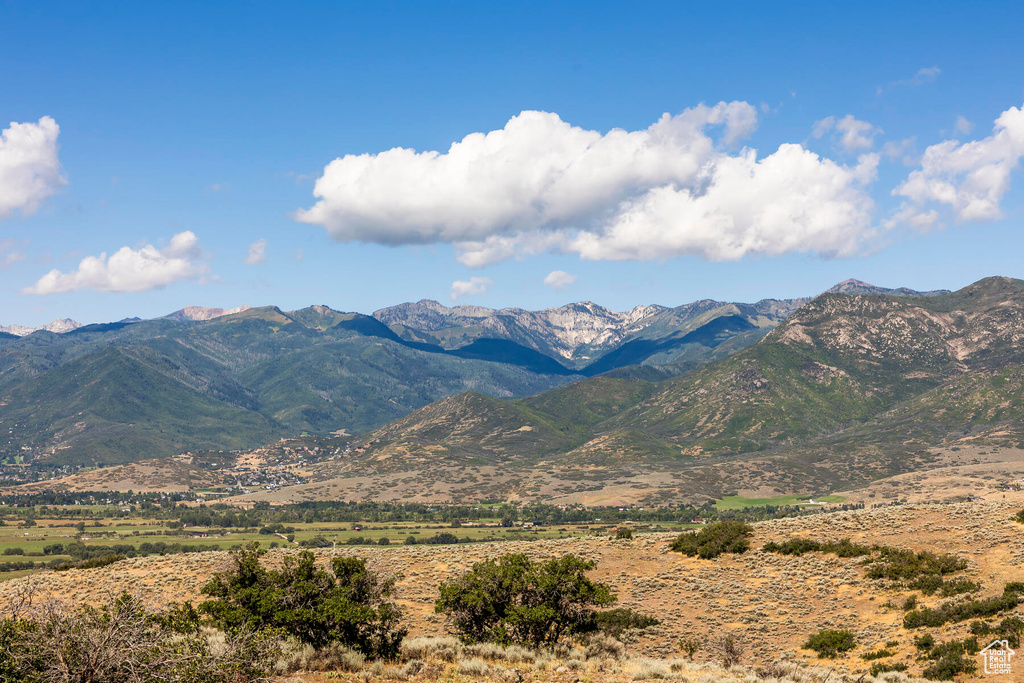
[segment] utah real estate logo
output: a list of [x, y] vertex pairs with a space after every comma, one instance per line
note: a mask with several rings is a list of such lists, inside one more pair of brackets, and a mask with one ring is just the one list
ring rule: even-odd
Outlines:
[[1011, 649], [1007, 640], [995, 640], [980, 652], [984, 659], [984, 673], [989, 675], [994, 674], [1003, 674], [1007, 675], [1011, 674], [1011, 660], [1015, 652]]

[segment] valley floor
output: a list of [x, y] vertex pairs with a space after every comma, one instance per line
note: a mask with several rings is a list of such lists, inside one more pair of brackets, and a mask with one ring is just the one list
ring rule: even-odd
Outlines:
[[[899, 605], [910, 592], [887, 589], [882, 582], [866, 579], [860, 559], [813, 553], [795, 557], [761, 552], [763, 542], [800, 536], [822, 540], [851, 539], [858, 542], [958, 554], [970, 563], [965, 576], [982, 584], [981, 596], [998, 595], [1006, 582], [1024, 580], [1024, 526], [1011, 520], [1020, 503], [1004, 501], [894, 506], [756, 523], [750, 552], [709, 560], [686, 557], [668, 551], [673, 534], [642, 534], [629, 541], [600, 537], [446, 546], [323, 549], [315, 552], [324, 560], [334, 553], [364, 557], [373, 568], [389, 574], [401, 574], [397, 596], [413, 636], [443, 634], [444, 622], [432, 609], [439, 582], [461, 574], [477, 561], [509, 552], [523, 552], [536, 559], [555, 558], [571, 552], [598, 562], [594, 577], [611, 585], [622, 605], [655, 615], [662, 623], [628, 644], [631, 654], [662, 660], [682, 657], [677, 645], [682, 638], [711, 639], [726, 632], [736, 634], [747, 647], [746, 664], [767, 665], [781, 657], [813, 667], [858, 676], [870, 667], [859, 655], [894, 640], [900, 644], [892, 661], [906, 663], [911, 674], [920, 674], [922, 665], [915, 660], [914, 636], [931, 630], [938, 641], [967, 635], [967, 622], [936, 629], [905, 630]], [[124, 589], [144, 597], [155, 608], [173, 601], [200, 600], [200, 589], [213, 572], [228, 568], [228, 553], [216, 553], [128, 559], [105, 568], [41, 574], [0, 584], [0, 606], [31, 581], [39, 592], [70, 601], [99, 601]], [[802, 646], [809, 636], [824, 628], [849, 629], [856, 634], [859, 647], [846, 658], [820, 661]], [[271, 550], [266, 557], [272, 564], [294, 550]], [[942, 598], [922, 597], [923, 605], [938, 604]], [[707, 655], [698, 651], [697, 662]]]

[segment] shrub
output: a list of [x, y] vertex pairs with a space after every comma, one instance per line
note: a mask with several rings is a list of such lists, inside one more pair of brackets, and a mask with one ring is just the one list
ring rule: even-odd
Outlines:
[[948, 553], [938, 554], [926, 551], [916, 552], [900, 548], [883, 547], [879, 549], [879, 557], [870, 564], [867, 571], [867, 577], [871, 579], [888, 579], [892, 581], [911, 581], [925, 575], [935, 575], [940, 576], [953, 573], [968, 568], [966, 560]]
[[703, 559], [710, 559], [725, 553], [744, 553], [749, 547], [749, 537], [754, 529], [748, 524], [738, 521], [724, 521], [711, 523], [698, 531], [683, 532], [672, 542], [671, 550], [691, 556], [698, 556]]
[[822, 552], [834, 554], [845, 558], [866, 555], [871, 553], [871, 549], [867, 546], [852, 543], [849, 538], [836, 542], [829, 542], [823, 543], [809, 539], [799, 538], [792, 538], [780, 543], [770, 541], [765, 543], [762, 547], [763, 552], [771, 552], [780, 554], [800, 556], [806, 552]]
[[702, 646], [702, 642], [700, 640], [691, 638], [684, 638], [679, 641], [679, 647], [687, 656], [690, 661], [693, 661], [696, 652], [700, 650]]
[[1005, 611], [1013, 610], [1019, 603], [1019, 595], [1015, 592], [1004, 592], [1002, 595], [986, 599], [974, 599], [958, 601], [948, 601], [942, 604], [937, 608], [925, 608], [910, 611], [904, 616], [903, 623], [905, 628], [912, 629], [924, 626], [933, 627], [941, 626], [947, 623], [958, 622], [977, 617], [989, 617]]
[[545, 562], [533, 562], [523, 554], [506, 554], [496, 559], [475, 563], [471, 571], [458, 578], [440, 585], [434, 611], [446, 614], [453, 629], [467, 642], [489, 641], [537, 646], [557, 643], [562, 637], [594, 630], [594, 607], [611, 604], [616, 599], [606, 585], [591, 581], [584, 573], [597, 565], [571, 554]]
[[316, 566], [314, 555], [309, 551], [302, 551], [297, 558], [287, 557], [280, 571], [268, 571], [260, 565], [259, 558], [265, 551], [255, 543], [233, 554], [234, 568], [226, 573], [217, 573], [202, 591], [212, 598], [199, 607], [225, 628], [235, 630], [246, 627], [256, 629], [267, 627], [276, 628], [319, 650], [334, 641], [352, 647], [367, 656], [394, 657], [406, 631], [397, 627], [401, 612], [389, 598], [393, 592], [395, 578], [383, 580], [366, 568], [364, 559], [336, 557], [331, 560], [331, 572]]
[[433, 536], [423, 540], [422, 542], [426, 544], [459, 544], [459, 539], [455, 534], [448, 532], [439, 532]]
[[594, 614], [594, 623], [600, 631], [618, 639], [626, 630], [634, 629], [641, 630], [661, 624], [658, 620], [650, 616], [628, 608], [616, 608], [611, 610], [599, 611]]
[[1021, 510], [1015, 515], [1013, 519], [1018, 522], [1024, 524], [1024, 510]]
[[1021, 640], [1021, 634], [1024, 633], [1024, 620], [1018, 617], [1011, 616], [1004, 618], [998, 625], [993, 626], [987, 622], [981, 621], [975, 621], [970, 626], [970, 632], [977, 636], [985, 636], [991, 639], [998, 639], [1007, 640], [1010, 647], [1015, 648], [1019, 647]]
[[927, 653], [931, 648], [935, 646], [935, 638], [930, 634], [925, 634], [921, 636], [915, 637], [913, 642], [916, 648], [923, 653]]
[[110, 554], [85, 560], [60, 563], [52, 567], [57, 571], [66, 571], [72, 569], [87, 569], [103, 567], [125, 559], [125, 555]]
[[972, 674], [976, 672], [977, 666], [971, 657], [978, 652], [978, 646], [976, 638], [971, 637], [962, 641], [953, 641], [934, 645], [924, 657], [933, 663], [923, 670], [923, 677], [934, 680], [951, 680], [959, 674]]
[[470, 658], [472, 659], [458, 661], [457, 665], [457, 669], [460, 674], [474, 676], [485, 676], [489, 673], [490, 668], [486, 662], [478, 658]]
[[724, 633], [713, 639], [708, 644], [708, 649], [723, 666], [727, 668], [740, 663], [744, 654], [746, 649], [745, 645], [736, 634], [728, 633]]
[[104, 607], [83, 606], [74, 611], [65, 611], [54, 605], [46, 605], [36, 622], [27, 622], [0, 650], [0, 681], [94, 681], [106, 683], [138, 683], [142, 681], [178, 681], [182, 683], [205, 683], [215, 681], [254, 680], [266, 676], [267, 663], [277, 658], [277, 648], [273, 638], [243, 630], [229, 636], [218, 632], [216, 640], [200, 633], [185, 635], [168, 630], [146, 612], [139, 600], [123, 593]]
[[356, 672], [361, 670], [366, 662], [364, 656], [337, 643], [332, 643], [319, 649], [307, 644], [300, 644], [278, 661], [275, 668], [278, 673], [285, 674], [301, 671], [333, 671]]
[[870, 675], [873, 677], [877, 677], [884, 673], [891, 672], [904, 672], [909, 668], [905, 663], [886, 662], [875, 662], [870, 669]]
[[886, 647], [864, 653], [861, 655], [861, 659], [868, 661], [872, 661], [892, 656], [896, 654], [895, 650], [891, 650]]
[[618, 540], [631, 540], [633, 537], [632, 530], [628, 528], [622, 528], [617, 530], [615, 537]]
[[464, 646], [458, 639], [451, 637], [418, 637], [404, 640], [400, 648], [400, 653], [403, 658], [425, 660], [432, 657], [443, 661], [452, 662], [456, 661], [464, 653]]
[[587, 659], [612, 659], [616, 660], [620, 659], [625, 655], [626, 649], [624, 644], [616, 638], [604, 633], [594, 633], [587, 639], [584, 653]]
[[848, 652], [856, 647], [856, 640], [852, 632], [848, 630], [841, 630], [825, 629], [811, 636], [803, 647], [815, 651], [819, 657], [834, 658], [843, 652]]
[[383, 546], [390, 545], [390, 541], [388, 537], [385, 536], [380, 538], [377, 543], [378, 545]]

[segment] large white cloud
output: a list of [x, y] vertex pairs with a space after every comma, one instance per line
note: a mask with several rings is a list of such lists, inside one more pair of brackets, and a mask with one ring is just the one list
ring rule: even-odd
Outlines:
[[462, 263], [476, 267], [514, 256], [549, 250], [576, 253], [590, 259], [658, 259], [690, 253], [709, 259], [738, 259], [748, 254], [775, 254], [798, 251], [837, 255], [855, 254], [872, 234], [870, 217], [873, 205], [864, 187], [873, 180], [876, 155], [866, 155], [850, 167], [820, 157], [797, 145], [785, 145], [761, 160], [751, 149], [731, 150], [757, 127], [757, 109], [742, 101], [710, 106], [700, 105], [675, 116], [665, 115], [647, 129], [629, 132], [618, 128], [604, 134], [571, 125], [552, 112], [525, 111], [511, 119], [503, 129], [468, 135], [444, 153], [397, 148], [375, 154], [350, 155], [331, 161], [315, 184], [316, 205], [296, 213], [297, 220], [323, 226], [337, 241], [362, 241], [389, 245], [454, 243]]
[[54, 268], [33, 285], [22, 290], [24, 294], [47, 295], [89, 289], [99, 291], [122, 292], [137, 292], [160, 288], [179, 281], [198, 279], [207, 272], [207, 267], [200, 260], [202, 256], [196, 235], [190, 231], [184, 231], [173, 236], [168, 245], [160, 249], [148, 244], [136, 249], [124, 246], [108, 258], [106, 253], [82, 259], [77, 269], [66, 274]]
[[984, 139], [961, 143], [952, 139], [928, 147], [922, 156], [920, 168], [910, 173], [907, 179], [893, 191], [893, 195], [905, 197], [906, 202], [896, 215], [896, 221], [927, 228], [941, 218], [934, 206], [944, 207], [951, 211], [957, 221], [989, 221], [1001, 218], [1000, 202], [1009, 188], [1011, 172], [1015, 169], [1024, 153], [1024, 108], [1011, 107], [996, 119], [992, 134]]
[[59, 134], [59, 125], [50, 117], [44, 116], [36, 123], [21, 123], [11, 122], [9, 127], [0, 133], [0, 220], [10, 217], [16, 210], [27, 216], [36, 211], [42, 201], [62, 188], [66, 183], [58, 157], [57, 139]]

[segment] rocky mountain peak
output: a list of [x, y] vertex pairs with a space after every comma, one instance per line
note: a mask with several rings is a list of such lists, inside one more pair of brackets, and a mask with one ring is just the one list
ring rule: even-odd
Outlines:
[[0, 331], [18, 336], [26, 336], [38, 330], [43, 330], [55, 333], [62, 334], [83, 326], [76, 321], [69, 318], [62, 319], [56, 319], [48, 324], [36, 327], [29, 327], [17, 324], [6, 326], [0, 326]]
[[187, 306], [179, 310], [165, 316], [162, 318], [180, 321], [204, 321], [227, 315], [242, 312], [251, 308], [247, 305], [243, 305], [235, 308], [227, 309], [213, 307], [191, 306]]

